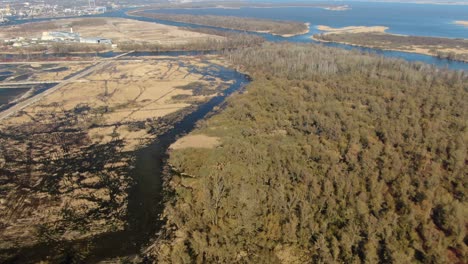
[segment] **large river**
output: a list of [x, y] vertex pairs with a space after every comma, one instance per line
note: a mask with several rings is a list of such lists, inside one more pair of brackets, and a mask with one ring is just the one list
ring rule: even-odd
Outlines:
[[[298, 21], [311, 24], [311, 29], [308, 34], [287, 38], [266, 34], [253, 33], [275, 42], [285, 41], [305, 43], [314, 42], [310, 36], [321, 32], [315, 26], [324, 25], [335, 27], [356, 26], [385, 26], [390, 29], [386, 32], [398, 34], [468, 39], [468, 27], [455, 24], [454, 21], [461, 20], [468, 20], [468, 5], [441, 5], [419, 4], [351, 2], [342, 1], [333, 3], [346, 4], [352, 9], [344, 11], [334, 11], [313, 7], [252, 8], [227, 9], [219, 8], [175, 9], [153, 10], [148, 12], [159, 12], [179, 14], [213, 15], [251, 17], [269, 19]], [[365, 52], [374, 53], [388, 57], [399, 58], [414, 62], [415, 61], [423, 62], [445, 68], [460, 70], [468, 70], [468, 63], [448, 60], [426, 55], [406, 52], [390, 51], [352, 46], [334, 43], [328, 43], [324, 45], [348, 49], [356, 49]], [[131, 18], [143, 21], [156, 22], [171, 25], [189, 27], [201, 27], [197, 25], [146, 18], [129, 17], [123, 12], [115, 12], [110, 16]]]
[[[221, 95], [200, 106], [196, 111], [188, 115], [171, 130], [161, 136], [154, 142], [136, 153], [137, 158], [134, 176], [137, 183], [129, 195], [129, 212], [128, 227], [125, 231], [107, 234], [95, 238], [90, 241], [79, 241], [73, 243], [79, 245], [91, 242], [97, 247], [92, 251], [89, 261], [93, 262], [111, 257], [122, 256], [136, 253], [153, 235], [158, 229], [157, 214], [161, 212], [160, 206], [162, 185], [161, 180], [168, 146], [180, 136], [191, 131], [198, 120], [202, 119], [216, 106], [223, 102], [226, 96], [239, 89], [249, 82], [248, 77], [235, 71], [221, 67], [207, 73], [225, 80], [234, 80], [233, 84]], [[321, 24], [333, 26], [366, 25], [384, 25], [390, 27], [392, 33], [466, 38], [468, 34], [467, 29], [452, 24], [452, 20], [468, 20], [468, 6], [445, 6], [393, 4], [348, 3], [352, 9], [347, 11], [330, 11], [317, 8], [253, 8], [227, 9], [165, 10], [164, 12], [199, 14], [234, 15], [274, 19], [295, 20], [312, 23], [311, 33], [291, 38], [284, 38], [267, 34], [259, 34], [272, 41], [312, 42], [310, 36], [318, 32], [312, 26]], [[443, 67], [468, 70], [468, 63], [448, 61], [429, 56], [400, 52], [386, 51], [358, 48], [363, 51], [377, 53], [389, 57], [402, 58], [409, 61], [421, 61]], [[17, 263], [31, 262], [47, 256], [50, 251], [51, 247], [64, 247], [62, 244], [46, 244], [30, 248], [19, 249], [18, 258], [11, 261]], [[193, 27], [199, 26], [182, 23], [168, 22], [145, 18], [136, 18], [127, 16], [123, 10], [106, 14], [101, 16], [124, 17], [173, 25]], [[355, 48], [350, 46], [337, 44], [326, 44], [347, 49]], [[163, 54], [176, 56], [182, 54], [177, 52], [170, 54]], [[16, 21], [15, 23], [23, 23], [26, 21]]]
[[[253, 33], [275, 42], [285, 41], [306, 43], [315, 42], [310, 36], [321, 32], [315, 26], [324, 25], [335, 27], [354, 26], [385, 26], [389, 28], [388, 32], [398, 34], [468, 39], [468, 27], [453, 23], [458, 20], [468, 21], [468, 5], [441, 5], [397, 3], [380, 3], [345, 1], [337, 1], [332, 4], [348, 5], [351, 9], [344, 11], [338, 11], [326, 10], [322, 8], [310, 7], [244, 8], [235, 9], [219, 8], [175, 9], [151, 10], [147, 12], [159, 12], [181, 14], [237, 16], [269, 19], [298, 21], [311, 24], [311, 29], [308, 34], [287, 38], [267, 34]], [[417, 61], [435, 65], [439, 67], [460, 70], [468, 70], [468, 63], [448, 60], [426, 55], [406, 52], [390, 51], [352, 46], [334, 43], [327, 43], [323, 45], [349, 49], [355, 49], [365, 52], [374, 53], [388, 57], [405, 59], [413, 62]], [[204, 26], [139, 17], [127, 16], [126, 9], [96, 16], [105, 17], [119, 17], [178, 26], [198, 28]], [[11, 24], [25, 23], [30, 21], [12, 21]], [[39, 21], [48, 19], [36, 19]], [[227, 30], [220, 28], [216, 28], [220, 30]]]

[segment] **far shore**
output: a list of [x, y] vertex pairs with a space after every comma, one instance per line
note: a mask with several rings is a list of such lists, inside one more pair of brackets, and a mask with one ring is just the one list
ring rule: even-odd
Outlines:
[[[361, 47], [374, 49], [378, 49], [386, 51], [395, 51], [402, 52], [419, 54], [437, 57], [437, 55], [429, 52], [431, 51], [428, 49], [419, 48], [415, 47], [415, 48], [411, 50], [394, 48], [384, 48], [370, 45], [364, 46], [366, 45], [359, 45], [347, 42], [332, 41], [328, 41], [316, 38], [317, 37], [311, 36], [311, 39], [318, 42], [329, 43], [334, 43], [347, 45], [357, 47]], [[459, 61], [468, 62], [468, 61], [462, 60], [457, 60]]]
[[[326, 43], [335, 43], [348, 45], [357, 47], [361, 47], [384, 50], [391, 51], [395, 51], [420, 54], [437, 57], [439, 57], [439, 53], [446, 54], [452, 53], [462, 57], [452, 58], [447, 57], [448, 59], [466, 62], [468, 61], [463, 56], [468, 53], [467, 49], [440, 46], [414, 45], [408, 45], [401, 47], [386, 47], [378, 45], [349, 42], [350, 41], [328, 40], [320, 38], [320, 35], [310, 36], [314, 41]], [[325, 36], [333, 34], [337, 35], [346, 34], [366, 34], [378, 36], [410, 37], [412, 37], [403, 35], [387, 33], [386, 31], [389, 27], [379, 26], [352, 26], [340, 28], [334, 28], [327, 26], [320, 25], [315, 28], [326, 32], [321, 34]], [[443, 37], [438, 39], [444, 39]]]
[[[310, 32], [310, 22], [309, 24], [308, 22], [303, 24], [306, 26], [306, 29], [302, 31], [297, 33], [287, 34], [280, 34], [272, 33], [271, 31], [251, 30], [246, 30], [244, 31], [259, 33], [265, 33], [286, 38], [288, 38], [292, 37], [306, 34]], [[144, 9], [142, 10], [135, 10], [127, 12], [125, 13], [129, 16], [136, 17], [146, 17], [138, 14], [138, 13], [147, 11], [149, 9]], [[199, 26], [203, 26], [212, 27], [211, 25], [201, 24], [203, 23], [187, 22], [182, 22], [180, 23], [185, 23]], [[224, 29], [239, 30], [241, 29], [239, 29], [221, 26], [217, 25], [219, 26], [215, 26], [215, 27]], [[165, 20], [167, 19], [159, 19], [161, 20]], [[172, 21], [173, 20], [166, 20], [168, 21]], [[180, 22], [178, 21], [174, 20], [176, 22]]]

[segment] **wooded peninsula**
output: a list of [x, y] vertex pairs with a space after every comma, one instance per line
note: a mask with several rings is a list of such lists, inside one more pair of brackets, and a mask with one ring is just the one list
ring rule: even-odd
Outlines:
[[291, 37], [297, 35], [306, 34], [309, 30], [308, 25], [309, 24], [291, 21], [283, 21], [251, 18], [228, 16], [204, 15], [173, 14], [161, 13], [151, 13], [143, 11], [138, 11], [128, 13], [131, 15], [163, 20], [170, 21], [194, 24], [199, 25], [230, 29], [255, 32], [268, 33], [285, 37]]

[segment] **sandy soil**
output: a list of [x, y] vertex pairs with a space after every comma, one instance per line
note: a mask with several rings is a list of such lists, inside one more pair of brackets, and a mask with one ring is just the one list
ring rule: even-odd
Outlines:
[[462, 25], [463, 26], [468, 27], [468, 21], [455, 21], [455, 24]]
[[[448, 53], [452, 53], [460, 55], [468, 54], [468, 49], [463, 47], [455, 48], [449, 48], [441, 46], [433, 45], [410, 45], [402, 47], [394, 48], [389, 48], [380, 46], [366, 45], [359, 45], [354, 43], [342, 41], [333, 41], [333, 42], [355, 46], [361, 46], [385, 50], [401, 51], [405, 52], [409, 52], [427, 55], [432, 56], [438, 56], [437, 52]], [[388, 35], [399, 36], [403, 36], [405, 35], [392, 34], [384, 32], [389, 28], [382, 26], [354, 26], [339, 28], [334, 28], [322, 25], [317, 27], [317, 29], [325, 31], [324, 35], [329, 34], [358, 33], [374, 33]], [[326, 40], [312, 36], [311, 38], [316, 41], [323, 42], [331, 42]]]
[[[348, 42], [334, 41], [328, 41], [321, 39], [320, 39], [313, 36], [310, 38], [312, 39], [319, 42], [330, 42], [344, 44], [352, 46], [365, 47], [373, 48], [377, 49], [393, 51], [398, 51], [414, 53], [426, 55], [431, 56], [436, 56], [438, 55], [434, 53], [432, 48], [429, 48], [415, 45], [406, 47], [407, 48], [387, 48], [377, 47], [369, 45], [359, 45], [352, 43]], [[452, 52], [456, 54], [467, 54], [468, 50], [462, 49], [453, 49], [438, 47], [436, 47], [437, 51], [444, 52], [448, 52], [446, 53]]]
[[[193, 96], [193, 90], [181, 88], [193, 82], [202, 82], [214, 88], [223, 87], [227, 83], [208, 75], [190, 72], [192, 67], [200, 69], [209, 66], [204, 58], [184, 57], [177, 60], [146, 57], [133, 61], [114, 61], [104, 68], [74, 83], [70, 83], [25, 109], [23, 112], [2, 121], [0, 131], [13, 128], [23, 131], [27, 129], [35, 130], [55, 125], [56, 120], [44, 120], [44, 116], [54, 117], [58, 121], [66, 119], [79, 120], [70, 132], [57, 132], [55, 136], [44, 133], [33, 139], [34, 148], [30, 154], [38, 163], [32, 167], [32, 173], [24, 176], [22, 170], [17, 172], [20, 182], [9, 180], [0, 175], [0, 180], [3, 184], [0, 196], [0, 248], [8, 248], [16, 244], [27, 245], [36, 243], [39, 239], [37, 231], [39, 226], [47, 226], [57, 239], [77, 239], [123, 227], [123, 223], [118, 216], [125, 213], [126, 199], [126, 189], [129, 183], [128, 175], [122, 174], [130, 163], [128, 158], [107, 161], [105, 167], [108, 172], [101, 170], [99, 176], [91, 171], [77, 171], [57, 180], [58, 192], [52, 195], [44, 190], [39, 191], [17, 187], [40, 184], [45, 178], [57, 175], [43, 170], [44, 166], [41, 159], [46, 157], [45, 164], [50, 164], [49, 155], [55, 162], [72, 157], [80, 157], [85, 149], [93, 149], [87, 155], [94, 156], [94, 146], [108, 146], [116, 136], [123, 141], [123, 146], [118, 148], [119, 153], [127, 153], [140, 147], [156, 137], [158, 130], [171, 125], [167, 116], [193, 105], [193, 102], [204, 101], [217, 94], [205, 96]], [[29, 145], [22, 139], [15, 141], [0, 138], [0, 145], [15, 153], [26, 153]], [[64, 220], [65, 212], [73, 212], [72, 217], [84, 217], [91, 221], [78, 231], [68, 225], [72, 222]], [[115, 214], [89, 217], [90, 211], [99, 210], [109, 201], [115, 203], [118, 209]], [[86, 132], [80, 140], [72, 140], [79, 145], [56, 144], [77, 136], [76, 130]], [[209, 138], [198, 143], [184, 143], [195, 146], [215, 146], [218, 141], [214, 138]], [[14, 164], [8, 163], [0, 148], [0, 169], [5, 168], [10, 169]], [[104, 180], [102, 172], [119, 187], [117, 191]], [[66, 163], [76, 163], [76, 159], [71, 159]], [[83, 164], [77, 163], [76, 168], [83, 168]], [[120, 157], [113, 154], [109, 153], [110, 157]], [[157, 129], [151, 133], [149, 128]], [[48, 141], [42, 142], [42, 137]]]
[[339, 28], [335, 28], [327, 26], [321, 25], [320, 25], [316, 27], [316, 28], [327, 33], [332, 33], [336, 34], [343, 33], [360, 33], [377, 32], [384, 33], [388, 28], [389, 27], [381, 26], [351, 26]]
[[188, 135], [181, 138], [169, 147], [174, 150], [189, 148], [212, 148], [216, 147], [220, 145], [220, 142], [218, 137], [212, 137], [205, 135]]
[[210, 38], [219, 38], [221, 37], [183, 30], [177, 27], [153, 23], [120, 18], [75, 18], [73, 19], [65, 19], [43, 22], [30, 23], [2, 28], [0, 32], [0, 38], [7, 38], [22, 37], [37, 38], [41, 37], [43, 31], [69, 31], [72, 26], [74, 33], [80, 33], [82, 37], [100, 37], [112, 39], [114, 43], [130, 41], [139, 42], [153, 42], [163, 44], [185, 43]]

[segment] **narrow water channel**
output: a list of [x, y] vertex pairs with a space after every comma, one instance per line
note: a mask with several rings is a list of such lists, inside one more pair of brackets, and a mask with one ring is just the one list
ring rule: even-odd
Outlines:
[[217, 106], [218, 106], [229, 96], [251, 82], [249, 77], [234, 70], [216, 65], [212, 65], [201, 72], [197, 69], [192, 69], [198, 73], [219, 78], [224, 81], [233, 81], [231, 85], [219, 95], [212, 98], [207, 102], [198, 106], [196, 110], [186, 116], [181, 120], [174, 124], [173, 128], [155, 139], [152, 143], [135, 152], [136, 159], [135, 166], [131, 175], [135, 182], [129, 193], [127, 224], [125, 230], [96, 236], [90, 239], [70, 242], [54, 242], [42, 244], [29, 248], [16, 249], [11, 251], [16, 256], [4, 263], [35, 263], [45, 259], [50, 259], [51, 254], [63, 254], [60, 258], [66, 261], [76, 259], [81, 250], [88, 250], [86, 259], [86, 263], [95, 263], [107, 259], [134, 255], [153, 239], [163, 223], [158, 219], [163, 209], [163, 187], [162, 177], [168, 155], [167, 151], [169, 146], [182, 136], [193, 130], [197, 122], [201, 120]]

